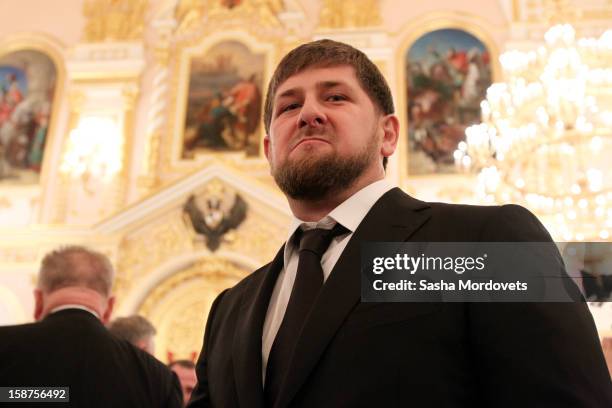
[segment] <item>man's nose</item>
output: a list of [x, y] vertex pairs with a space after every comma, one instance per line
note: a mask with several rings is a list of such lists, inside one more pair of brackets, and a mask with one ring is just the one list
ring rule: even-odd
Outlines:
[[298, 124], [299, 128], [308, 127], [320, 127], [325, 125], [327, 121], [326, 115], [323, 111], [322, 107], [316, 102], [307, 100], [302, 105], [298, 119]]

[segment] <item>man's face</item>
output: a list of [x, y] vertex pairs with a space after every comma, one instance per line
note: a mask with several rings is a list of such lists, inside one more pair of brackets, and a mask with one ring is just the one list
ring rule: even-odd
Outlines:
[[296, 199], [317, 199], [350, 186], [359, 176], [377, 166], [382, 167], [381, 146], [383, 133], [382, 118], [372, 101], [360, 85], [352, 66], [342, 65], [330, 67], [318, 67], [307, 69], [292, 76], [279, 86], [274, 97], [270, 131], [264, 142], [265, 152], [271, 167], [271, 172], [280, 188], [289, 196]]
[[172, 370], [176, 373], [180, 383], [183, 394], [183, 400], [186, 406], [197, 383], [197, 379], [195, 369], [191, 369], [181, 366], [177, 364], [177, 365], [172, 366]]

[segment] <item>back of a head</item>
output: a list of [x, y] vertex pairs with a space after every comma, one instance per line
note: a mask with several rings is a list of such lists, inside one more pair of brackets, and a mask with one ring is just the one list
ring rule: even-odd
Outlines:
[[152, 338], [156, 334], [156, 330], [152, 324], [145, 318], [139, 315], [134, 315], [126, 317], [121, 317], [114, 320], [109, 324], [108, 328], [111, 333], [117, 337], [126, 340], [132, 344], [153, 354]]
[[176, 367], [180, 367], [191, 370], [191, 369], [195, 369], [195, 363], [190, 360], [182, 359], [180, 360], [175, 360], [169, 363], [168, 366], [171, 370], [172, 369]]
[[106, 297], [110, 296], [114, 275], [113, 267], [107, 257], [103, 254], [81, 246], [67, 246], [51, 252], [43, 258], [38, 279], [38, 287], [42, 292], [49, 293], [68, 287], [78, 287], [90, 289]]

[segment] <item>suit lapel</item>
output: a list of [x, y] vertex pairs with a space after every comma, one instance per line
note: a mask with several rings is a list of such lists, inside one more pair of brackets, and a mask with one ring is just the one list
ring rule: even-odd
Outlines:
[[361, 258], [361, 242], [401, 242], [406, 240], [422, 225], [430, 218], [429, 207], [426, 203], [414, 199], [402, 192], [398, 187], [384, 194], [375, 204], [358, 227], [333, 269], [313, 307], [298, 341], [276, 408], [287, 407], [310, 373], [322, 354], [350, 312], [360, 300], [361, 288], [360, 266]]
[[263, 408], [264, 402], [262, 380], [262, 330], [269, 302], [279, 273], [283, 266], [284, 245], [271, 263], [264, 267], [261, 279], [254, 279], [246, 289], [242, 299], [242, 303], [237, 323], [233, 344], [233, 357], [234, 373], [239, 403], [241, 407]]

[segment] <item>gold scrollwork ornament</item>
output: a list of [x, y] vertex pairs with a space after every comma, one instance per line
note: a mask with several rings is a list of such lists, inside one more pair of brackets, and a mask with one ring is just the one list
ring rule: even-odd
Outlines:
[[88, 42], [117, 41], [136, 40], [142, 37], [145, 19], [145, 14], [148, 4], [148, 0], [85, 0], [83, 7], [83, 14], [87, 21], [84, 30], [84, 39]]
[[320, 27], [336, 29], [343, 28], [347, 28], [368, 27], [380, 25], [382, 21], [380, 13], [380, 0], [350, 0], [346, 1], [328, 0], [324, 0], [319, 23]]

